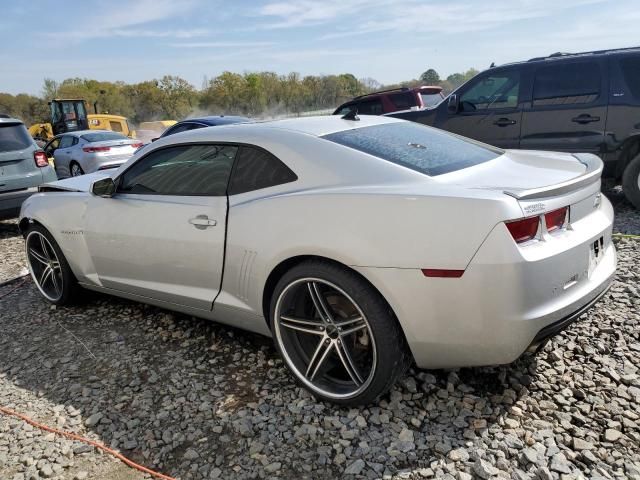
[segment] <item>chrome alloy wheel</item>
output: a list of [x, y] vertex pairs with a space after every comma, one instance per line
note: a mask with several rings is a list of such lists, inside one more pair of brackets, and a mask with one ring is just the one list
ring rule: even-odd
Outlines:
[[60, 262], [50, 241], [41, 233], [37, 231], [31, 231], [28, 235], [25, 242], [27, 259], [30, 272], [33, 279], [41, 293], [50, 301], [55, 302], [61, 299], [63, 292], [63, 276]]
[[316, 278], [301, 278], [287, 285], [278, 298], [274, 312], [274, 333], [284, 359], [299, 380], [312, 391], [333, 399], [347, 399], [355, 397], [368, 388], [374, 376], [377, 359], [375, 339], [368, 321], [360, 307], [346, 292], [328, 281]]

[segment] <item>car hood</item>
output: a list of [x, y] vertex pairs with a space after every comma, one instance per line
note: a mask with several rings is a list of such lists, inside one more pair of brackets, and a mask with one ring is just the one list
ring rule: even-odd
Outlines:
[[437, 177], [438, 181], [466, 187], [499, 190], [518, 199], [535, 198], [560, 194], [599, 180], [602, 172], [602, 162], [596, 155], [584, 153], [575, 154], [556, 152], [515, 150], [507, 150], [504, 154], [493, 160], [475, 166]]
[[91, 185], [97, 180], [110, 176], [109, 172], [101, 171], [92, 173], [53, 182], [50, 182], [40, 185], [40, 191], [61, 191], [84, 192], [90, 191]]

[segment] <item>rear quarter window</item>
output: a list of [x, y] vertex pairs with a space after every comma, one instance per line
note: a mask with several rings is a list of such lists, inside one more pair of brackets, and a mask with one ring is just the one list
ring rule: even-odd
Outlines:
[[628, 57], [620, 59], [620, 65], [625, 82], [630, 92], [636, 99], [640, 99], [640, 56], [635, 56], [633, 57]]
[[20, 124], [14, 124], [4, 125], [0, 124], [0, 152], [4, 152], [20, 150], [27, 148], [33, 145], [33, 141], [24, 125]]
[[323, 138], [419, 172], [429, 176], [436, 176], [480, 164], [493, 159], [502, 154], [502, 150], [459, 137], [443, 131], [410, 122], [403, 122], [358, 128], [325, 135]]

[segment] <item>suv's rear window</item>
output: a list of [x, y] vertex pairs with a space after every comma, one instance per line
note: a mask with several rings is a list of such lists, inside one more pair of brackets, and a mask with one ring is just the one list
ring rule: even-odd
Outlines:
[[430, 176], [435, 176], [451, 172], [486, 162], [504, 153], [499, 149], [482, 144], [439, 130], [410, 122], [403, 122], [365, 127], [342, 131], [326, 135], [322, 138], [341, 144], [417, 171]]
[[20, 150], [30, 147], [33, 143], [32, 139], [24, 125], [20, 124], [14, 124], [4, 125], [0, 124], [0, 152]]
[[115, 132], [97, 132], [95, 133], [90, 133], [82, 135], [82, 138], [89, 142], [96, 142], [114, 140], [118, 140], [129, 139], [122, 134]]

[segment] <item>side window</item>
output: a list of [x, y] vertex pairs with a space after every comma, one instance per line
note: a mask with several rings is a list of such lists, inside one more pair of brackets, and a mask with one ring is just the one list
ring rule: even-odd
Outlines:
[[243, 146], [238, 153], [229, 189], [229, 195], [238, 194], [291, 182], [297, 180], [297, 176], [289, 168], [273, 155], [261, 149]]
[[74, 146], [78, 144], [79, 140], [79, 138], [77, 137], [73, 137], [72, 144], [72, 146]]
[[581, 104], [593, 102], [599, 96], [601, 79], [598, 63], [591, 61], [585, 62], [576, 62], [545, 66], [538, 69], [535, 75], [533, 94], [533, 106], [574, 104]]
[[409, 109], [413, 106], [417, 106], [417, 101], [413, 93], [405, 92], [407, 93], [398, 93], [389, 95], [389, 98], [396, 108], [401, 109]]
[[630, 92], [636, 99], [640, 99], [640, 57], [635, 56], [633, 57], [628, 57], [620, 59], [620, 65], [625, 82]]
[[64, 135], [66, 136], [61, 137], [60, 144], [58, 148], [68, 148], [72, 146], [73, 142], [73, 137], [69, 135]]
[[359, 102], [355, 104], [358, 110], [358, 114], [369, 115], [381, 115], [384, 113], [382, 103], [380, 99], [367, 100]]
[[126, 193], [167, 195], [218, 196], [226, 195], [229, 177], [238, 147], [217, 145], [181, 145], [157, 150], [142, 158], [122, 174], [117, 192]]
[[123, 130], [122, 125], [120, 122], [116, 121], [109, 121], [110, 129], [111, 130], [117, 132], [122, 132]]
[[462, 111], [488, 110], [517, 107], [519, 99], [520, 76], [520, 72], [516, 70], [498, 72], [477, 78], [465, 92], [461, 95], [460, 100]]

